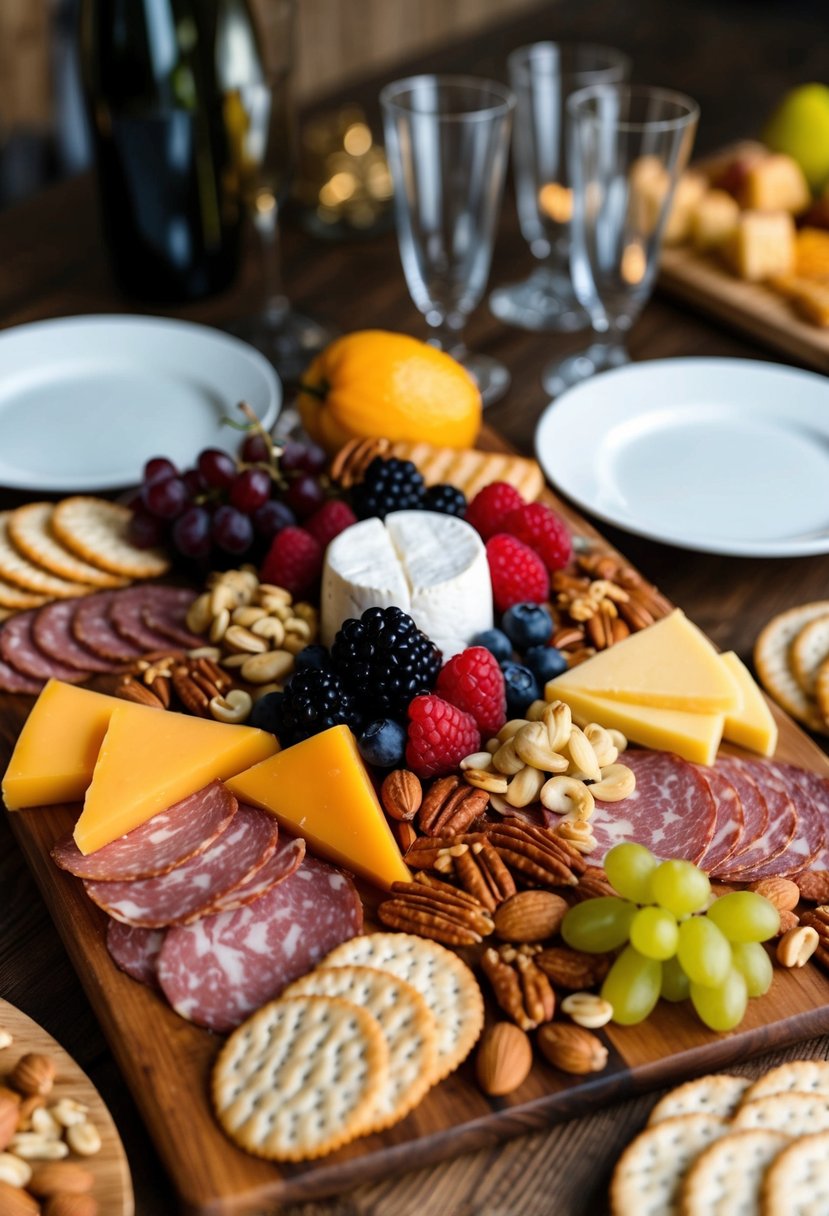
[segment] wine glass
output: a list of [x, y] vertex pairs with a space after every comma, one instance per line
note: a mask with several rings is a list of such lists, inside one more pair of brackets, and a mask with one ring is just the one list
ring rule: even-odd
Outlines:
[[477, 382], [485, 405], [501, 397], [510, 383], [509, 372], [501, 363], [487, 356], [467, 352], [462, 340], [467, 318], [483, 296], [489, 273], [497, 218], [502, 197], [514, 96], [504, 85], [476, 77], [423, 75], [394, 82], [381, 91], [388, 158], [395, 189], [394, 198], [399, 248], [409, 294], [433, 331], [432, 342], [458, 359]]
[[284, 289], [282, 277], [279, 222], [281, 209], [287, 200], [296, 163], [296, 135], [290, 85], [294, 8], [293, 0], [270, 0], [259, 7], [259, 32], [263, 74], [258, 81], [243, 83], [225, 95], [226, 125], [234, 148], [242, 198], [259, 241], [263, 298], [257, 315], [245, 318], [234, 327], [234, 332], [258, 348], [273, 364], [283, 380], [296, 382], [312, 357], [331, 340], [332, 334], [316, 321], [294, 310]]
[[571, 226], [571, 269], [574, 292], [588, 314], [594, 331], [602, 338], [584, 351], [547, 367], [542, 374], [543, 386], [552, 397], [593, 373], [630, 362], [625, 337], [650, 295], [656, 277], [663, 230], [669, 213], [675, 186], [690, 157], [700, 111], [695, 101], [677, 92], [644, 86], [597, 85], [573, 93], [567, 104], [570, 132], [570, 164], [573, 189], [573, 216]]
[[564, 44], [543, 42], [515, 49], [508, 57], [510, 83], [516, 97], [516, 117], [513, 141], [513, 165], [520, 230], [539, 264], [526, 280], [494, 289], [489, 298], [490, 311], [500, 320], [529, 330], [570, 332], [587, 327], [590, 321], [573, 293], [569, 270], [569, 223], [572, 211], [572, 193], [567, 162], [565, 109], [567, 99], [574, 91], [591, 84], [623, 82], [627, 77], [631, 61], [620, 51], [590, 44]]

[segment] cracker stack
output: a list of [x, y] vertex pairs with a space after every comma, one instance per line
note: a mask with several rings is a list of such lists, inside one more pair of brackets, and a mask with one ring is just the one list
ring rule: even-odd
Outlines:
[[762, 631], [755, 644], [754, 657], [757, 673], [767, 691], [785, 711], [812, 730], [824, 734], [829, 734], [829, 600], [808, 603], [791, 609], [773, 618]]

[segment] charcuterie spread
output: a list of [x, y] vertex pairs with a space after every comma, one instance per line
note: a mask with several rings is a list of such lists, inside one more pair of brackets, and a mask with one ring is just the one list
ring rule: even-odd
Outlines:
[[[12, 513], [0, 539], [0, 574], [21, 592], [0, 629], [0, 685], [8, 694], [36, 696], [2, 780], [5, 805], [18, 824], [51, 808], [72, 807], [71, 829], [50, 840], [50, 880], [83, 901], [105, 941], [112, 983], [142, 985], [154, 1011], [211, 1032], [211, 1068], [193, 1102], [210, 1103], [223, 1133], [250, 1154], [276, 1161], [310, 1161], [401, 1121], [478, 1046], [466, 1078], [489, 1100], [519, 1093], [531, 1074], [580, 1078], [609, 1068], [608, 1030], [675, 1015], [710, 1040], [736, 1029], [788, 969], [829, 965], [829, 779], [776, 759], [778, 724], [740, 657], [719, 652], [692, 622], [625, 562], [595, 542], [574, 549], [569, 527], [537, 494], [536, 465], [396, 437], [329, 435], [319, 416], [321, 441], [276, 443], [252, 424], [238, 460], [211, 448], [183, 475], [163, 456], [150, 461], [131, 506], [111, 513], [85, 497]], [[119, 585], [137, 575], [141, 552], [178, 567], [184, 585]], [[731, 1114], [688, 1127], [687, 1156], [704, 1160]], [[85, 564], [100, 574], [70, 598], [45, 582], [80, 577]], [[17, 562], [43, 562], [43, 604], [24, 598], [37, 580]], [[434, 470], [463, 467], [465, 490]], [[756, 1150], [772, 1159], [782, 1143], [768, 1137]]]

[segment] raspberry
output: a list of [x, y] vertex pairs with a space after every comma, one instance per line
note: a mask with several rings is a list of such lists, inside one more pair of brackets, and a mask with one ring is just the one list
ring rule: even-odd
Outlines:
[[503, 525], [503, 530], [527, 544], [539, 554], [550, 572], [563, 568], [570, 560], [572, 549], [570, 534], [562, 519], [549, 507], [537, 502], [524, 505], [509, 513]]
[[524, 500], [516, 488], [505, 482], [493, 482], [479, 491], [472, 500], [467, 508], [465, 518], [479, 533], [485, 541], [497, 533], [503, 531], [503, 522], [510, 513], [524, 505]]
[[549, 578], [544, 563], [539, 555], [516, 537], [502, 533], [487, 540], [486, 547], [496, 611], [502, 613], [514, 604], [522, 602], [540, 603], [547, 599], [549, 591]]
[[472, 716], [434, 694], [421, 694], [413, 699], [408, 708], [409, 721], [406, 765], [421, 778], [445, 775], [454, 771], [464, 757], [478, 750], [481, 745], [481, 736]]
[[275, 584], [284, 588], [295, 597], [309, 592], [320, 576], [323, 562], [323, 550], [311, 534], [300, 527], [289, 526], [280, 531], [274, 539], [261, 567], [260, 578], [262, 582]]
[[338, 535], [357, 522], [357, 517], [345, 501], [335, 499], [327, 502], [303, 522], [303, 526], [314, 538], [323, 549]]
[[499, 731], [506, 721], [506, 706], [504, 678], [498, 662], [492, 653], [482, 646], [468, 648], [448, 661], [439, 673], [434, 691], [458, 708], [472, 715], [484, 737], [492, 736]]

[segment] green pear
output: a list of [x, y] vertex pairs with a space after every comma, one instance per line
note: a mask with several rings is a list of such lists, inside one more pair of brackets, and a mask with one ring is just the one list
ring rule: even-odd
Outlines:
[[829, 87], [815, 82], [792, 89], [783, 99], [770, 118], [763, 134], [764, 141], [773, 151], [789, 155], [799, 163], [813, 192], [818, 192], [829, 179]]

